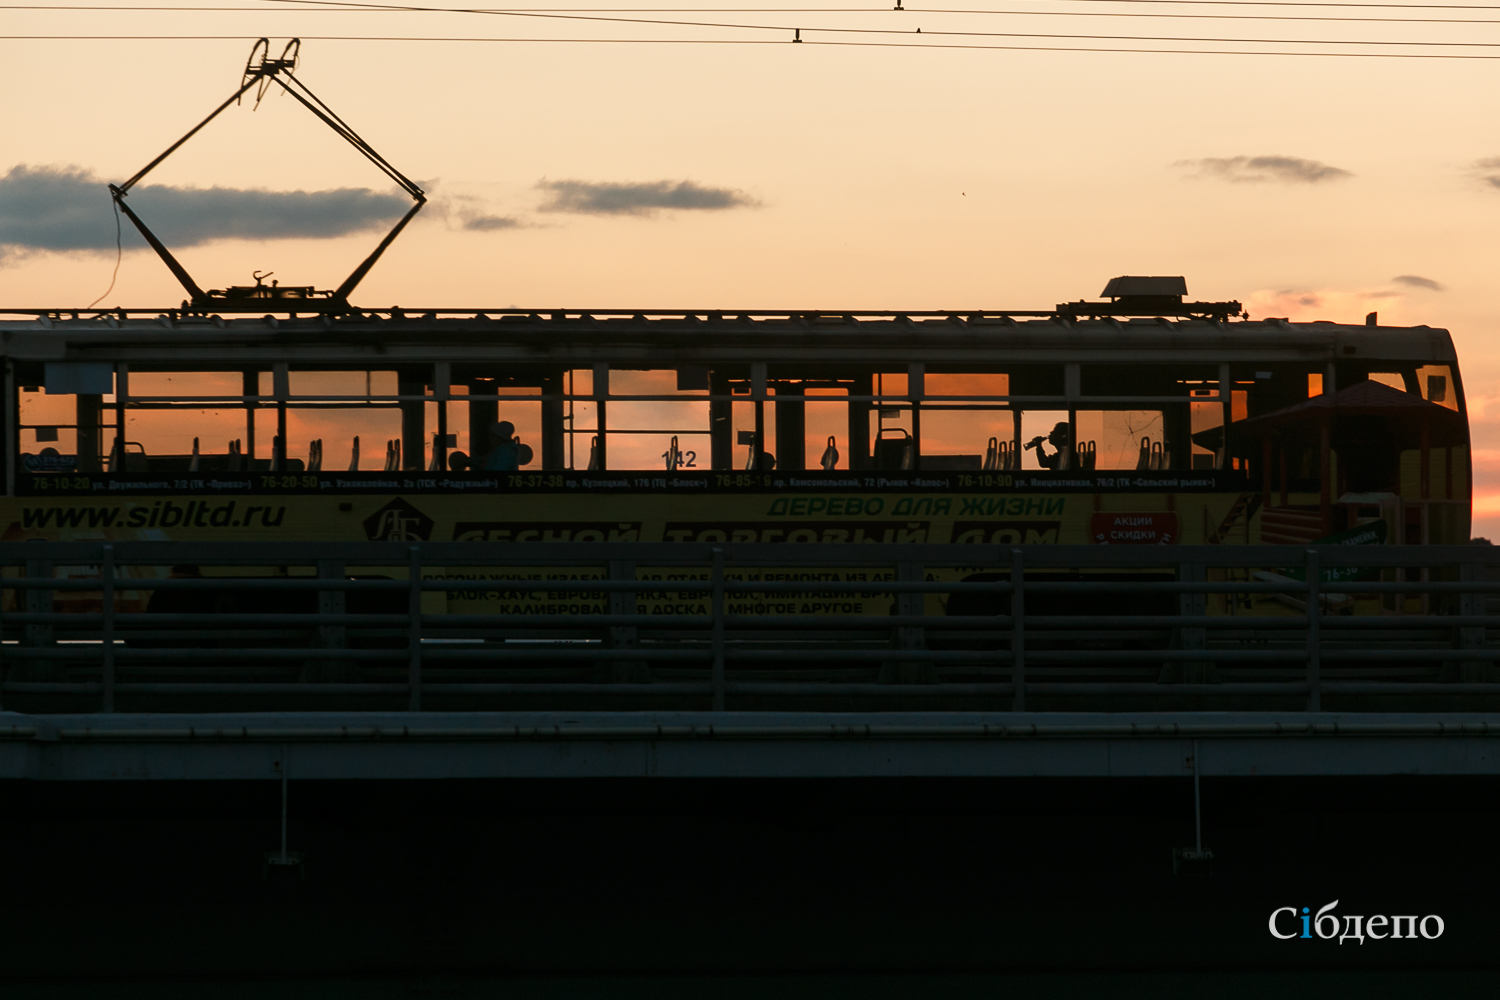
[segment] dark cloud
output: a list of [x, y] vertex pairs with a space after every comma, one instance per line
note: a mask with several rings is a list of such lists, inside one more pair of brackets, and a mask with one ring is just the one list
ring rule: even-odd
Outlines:
[[1354, 176], [1350, 171], [1309, 159], [1280, 155], [1242, 156], [1226, 158], [1207, 158], [1177, 161], [1176, 166], [1197, 168], [1198, 176], [1225, 180], [1235, 183], [1314, 183], [1348, 178]]
[[[387, 224], [410, 208], [411, 202], [403, 195], [348, 188], [311, 192], [220, 188], [185, 188], [147, 184], [132, 189], [127, 202], [169, 247], [186, 247], [221, 239], [334, 238]], [[91, 172], [75, 167], [31, 167], [19, 164], [0, 178], [0, 245], [11, 250], [88, 251], [113, 250], [117, 233], [107, 184]], [[137, 246], [145, 245], [126, 219], [124, 227], [125, 239]]]
[[1480, 176], [1481, 181], [1493, 187], [1500, 188], [1500, 156], [1477, 160], [1474, 165], [1475, 170]]
[[1441, 293], [1446, 287], [1434, 279], [1414, 275], [1400, 275], [1392, 279], [1394, 283]]
[[473, 195], [456, 194], [436, 199], [432, 202], [433, 208], [458, 229], [472, 231], [493, 231], [521, 227], [527, 224], [514, 217], [494, 215], [484, 210], [482, 201]]
[[461, 229], [473, 231], [490, 231], [520, 227], [524, 223], [513, 217], [482, 214], [473, 214], [460, 217]]
[[690, 181], [661, 181], [645, 183], [629, 183], [589, 182], [573, 180], [553, 181], [543, 180], [536, 185], [550, 196], [540, 207], [540, 211], [597, 214], [651, 215], [660, 210], [720, 210], [758, 205], [756, 201], [744, 192], [728, 188], [705, 187]]
[[1287, 289], [1275, 293], [1276, 299], [1291, 299], [1299, 305], [1307, 307], [1314, 307], [1322, 304], [1322, 298], [1316, 294]]

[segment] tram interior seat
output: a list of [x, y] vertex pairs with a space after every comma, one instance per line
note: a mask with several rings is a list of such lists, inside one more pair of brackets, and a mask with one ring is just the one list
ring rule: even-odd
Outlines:
[[990, 437], [982, 460], [981, 471], [989, 471], [1008, 470], [1019, 467], [1019, 459], [1020, 449], [1010, 441], [1001, 441], [996, 437]]
[[1170, 456], [1164, 451], [1164, 445], [1162, 441], [1153, 441], [1148, 437], [1141, 437], [1140, 446], [1136, 468], [1137, 471], [1158, 471], [1168, 469], [1170, 465]]
[[906, 430], [897, 428], [882, 430], [875, 443], [872, 458], [873, 467], [884, 470], [909, 470], [912, 466], [912, 438]]

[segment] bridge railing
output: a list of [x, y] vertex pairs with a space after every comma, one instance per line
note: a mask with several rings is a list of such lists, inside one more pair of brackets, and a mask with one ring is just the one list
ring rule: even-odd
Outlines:
[[869, 708], [1414, 710], [1500, 707], [1500, 571], [1500, 550], [1484, 545], [1446, 547], [1022, 546], [631, 543], [99, 543], [0, 543], [0, 696], [4, 707], [32, 711], [575, 708]]

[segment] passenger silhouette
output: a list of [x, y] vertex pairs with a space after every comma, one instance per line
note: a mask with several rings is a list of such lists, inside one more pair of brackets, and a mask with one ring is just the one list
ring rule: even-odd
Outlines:
[[491, 426], [491, 437], [497, 444], [486, 456], [483, 467], [485, 471], [515, 471], [532, 460], [533, 452], [530, 447], [522, 443], [515, 435], [515, 427], [511, 422], [502, 420]]
[[[1068, 422], [1058, 422], [1046, 437], [1038, 436], [1027, 442], [1025, 448], [1035, 450], [1039, 465], [1046, 469], [1065, 469], [1069, 467], [1068, 458], [1070, 447], [1070, 435]], [[1049, 443], [1057, 450], [1055, 454], [1048, 455], [1043, 450], [1043, 442]]]

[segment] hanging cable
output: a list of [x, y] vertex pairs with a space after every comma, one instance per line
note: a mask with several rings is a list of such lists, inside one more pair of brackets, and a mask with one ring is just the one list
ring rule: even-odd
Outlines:
[[86, 307], [90, 309], [109, 295], [115, 286], [121, 263], [123, 250], [121, 218], [118, 204], [112, 200], [117, 231], [117, 257], [109, 286], [103, 293]]

